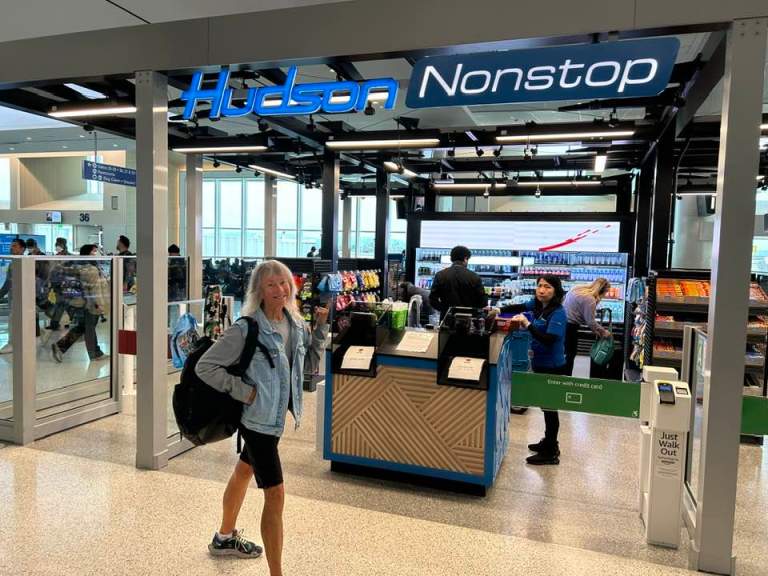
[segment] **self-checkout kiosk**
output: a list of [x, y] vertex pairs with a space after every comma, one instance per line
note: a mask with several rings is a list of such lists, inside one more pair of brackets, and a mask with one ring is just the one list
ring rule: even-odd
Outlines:
[[640, 514], [645, 526], [646, 541], [651, 544], [675, 548], [679, 546], [682, 521], [681, 514], [684, 466], [690, 421], [691, 397], [688, 384], [677, 380], [676, 370], [669, 368], [645, 367], [643, 373], [643, 383], [640, 414], [642, 443], [641, 452], [641, 467]]

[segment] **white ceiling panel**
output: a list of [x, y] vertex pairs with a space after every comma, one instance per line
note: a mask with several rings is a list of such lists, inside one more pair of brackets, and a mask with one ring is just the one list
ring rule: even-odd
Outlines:
[[31, 38], [142, 24], [142, 22], [119, 8], [103, 0], [71, 0], [61, 1], [41, 0], [3, 0], [0, 21], [0, 42]]
[[174, 21], [273, 10], [350, 1], [348, 0], [218, 0], [214, 2], [204, 0], [116, 0], [117, 4], [153, 23]]

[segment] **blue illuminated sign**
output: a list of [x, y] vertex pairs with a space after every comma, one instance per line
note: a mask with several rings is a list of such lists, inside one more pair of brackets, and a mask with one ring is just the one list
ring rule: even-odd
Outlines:
[[665, 89], [671, 76], [680, 42], [672, 37], [647, 40], [639, 40], [475, 54], [428, 57], [417, 62], [409, 85], [406, 101], [407, 107], [416, 108], [568, 100], [584, 100], [612, 98], [654, 96]]
[[[391, 78], [382, 78], [359, 82], [345, 81], [296, 84], [297, 68], [293, 66], [287, 71], [285, 84], [280, 86], [251, 87], [246, 90], [237, 90], [242, 96], [229, 86], [229, 69], [220, 70], [215, 88], [202, 88], [203, 72], [199, 71], [194, 73], [190, 87], [181, 94], [181, 99], [186, 102], [182, 118], [189, 119], [193, 117], [197, 103], [206, 100], [211, 102], [210, 118], [245, 116], [252, 113], [262, 116], [305, 115], [319, 112], [332, 113], [345, 113], [364, 110], [372, 94], [387, 94], [382, 108], [391, 109], [395, 106], [398, 88], [398, 82]], [[233, 104], [233, 98], [245, 101], [240, 107]]]

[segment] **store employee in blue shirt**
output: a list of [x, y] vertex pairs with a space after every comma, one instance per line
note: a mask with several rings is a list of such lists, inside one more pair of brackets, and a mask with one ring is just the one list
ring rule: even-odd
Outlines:
[[[567, 318], [562, 302], [565, 295], [560, 279], [556, 276], [544, 275], [537, 279], [535, 298], [524, 304], [510, 306], [502, 308], [502, 312], [521, 313], [513, 318], [520, 321], [523, 328], [531, 333], [532, 367], [534, 373], [565, 375], [567, 367], [565, 353], [565, 341]], [[559, 418], [557, 411], [544, 410], [545, 424], [545, 436], [540, 442], [527, 446], [535, 454], [527, 458], [527, 463], [534, 465], [559, 464], [560, 451], [558, 442]]]

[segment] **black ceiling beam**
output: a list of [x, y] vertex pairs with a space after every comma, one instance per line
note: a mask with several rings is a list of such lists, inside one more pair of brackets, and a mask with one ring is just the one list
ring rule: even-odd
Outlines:
[[270, 68], [266, 69], [258, 69], [256, 72], [263, 78], [275, 85], [281, 85], [285, 84], [286, 78], [286, 74], [279, 68]]
[[328, 65], [337, 75], [346, 80], [357, 82], [363, 82], [365, 79], [355, 66], [355, 65], [347, 61], [340, 62], [335, 62], [328, 64]]
[[725, 57], [726, 49], [725, 34], [721, 32], [713, 32], [701, 53], [701, 67], [695, 71], [691, 86], [686, 95], [686, 104], [679, 112], [676, 117], [675, 134], [678, 138], [683, 131], [694, 118], [698, 110], [724, 75], [725, 67]]
[[558, 107], [557, 111], [566, 112], [586, 110], [602, 110], [611, 109], [634, 108], [663, 107], [673, 104], [678, 92], [678, 88], [667, 88], [657, 96], [628, 98], [601, 99]]

